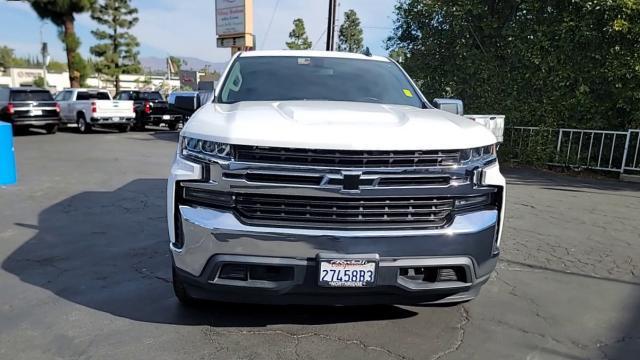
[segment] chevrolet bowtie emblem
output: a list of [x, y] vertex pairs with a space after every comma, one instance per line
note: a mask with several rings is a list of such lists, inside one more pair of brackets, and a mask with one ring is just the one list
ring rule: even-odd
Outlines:
[[344, 174], [343, 175], [343, 190], [348, 191], [356, 191], [360, 189], [360, 182], [361, 174], [357, 173], [346, 173]]

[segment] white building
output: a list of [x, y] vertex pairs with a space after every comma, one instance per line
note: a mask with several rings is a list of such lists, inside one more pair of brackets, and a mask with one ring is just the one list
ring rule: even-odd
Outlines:
[[[120, 85], [122, 90], [142, 89], [147, 90], [157, 90], [167, 93], [180, 89], [180, 81], [178, 77], [173, 77], [167, 81], [166, 76], [152, 76], [123, 74], [121, 77]], [[16, 87], [21, 86], [32, 86], [35, 79], [43, 76], [43, 70], [40, 68], [9, 68], [4, 71], [4, 73], [0, 72], [0, 86]], [[47, 81], [51, 91], [56, 92], [66, 88], [70, 87], [68, 72], [58, 73], [47, 72]], [[116, 91], [113, 82], [103, 76], [94, 76], [87, 79], [87, 86], [91, 87], [109, 89], [112, 93]]]

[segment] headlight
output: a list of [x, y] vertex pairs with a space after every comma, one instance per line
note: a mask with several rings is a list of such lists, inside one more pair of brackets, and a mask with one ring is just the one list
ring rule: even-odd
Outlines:
[[188, 137], [182, 137], [180, 143], [180, 156], [187, 158], [204, 161], [211, 162], [218, 160], [230, 161], [232, 157], [231, 145], [217, 142]]
[[470, 161], [491, 160], [489, 159], [495, 158], [496, 154], [496, 148], [495, 144], [491, 144], [483, 147], [461, 150], [460, 153], [460, 162], [462, 163]]

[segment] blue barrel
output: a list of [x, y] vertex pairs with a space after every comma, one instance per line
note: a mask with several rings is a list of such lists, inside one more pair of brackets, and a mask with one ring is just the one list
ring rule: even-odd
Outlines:
[[16, 169], [15, 155], [13, 143], [13, 133], [11, 124], [0, 122], [0, 185], [8, 185], [15, 184], [17, 180]]

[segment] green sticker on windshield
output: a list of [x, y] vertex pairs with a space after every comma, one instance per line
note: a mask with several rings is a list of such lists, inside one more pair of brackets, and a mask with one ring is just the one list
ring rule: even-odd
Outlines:
[[413, 96], [412, 92], [408, 89], [403, 89], [403, 92], [405, 96], [409, 97], [413, 97]]

